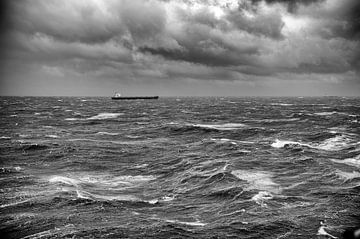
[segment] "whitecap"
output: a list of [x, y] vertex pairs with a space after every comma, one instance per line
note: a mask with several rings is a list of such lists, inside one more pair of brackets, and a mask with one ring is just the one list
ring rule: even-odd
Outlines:
[[217, 139], [211, 138], [210, 140], [222, 143], [227, 142], [234, 145], [236, 145], [238, 144], [234, 141], [230, 139], [224, 138]]
[[130, 175], [121, 176], [99, 175], [79, 175], [75, 176], [71, 175], [72, 176], [54, 176], [49, 178], [49, 182], [53, 183], [58, 182], [65, 184], [76, 186], [83, 184], [93, 184], [93, 186], [110, 187], [129, 186], [133, 186], [142, 183], [157, 179], [155, 176], [149, 175], [144, 175], [128, 176]]
[[335, 111], [331, 111], [333, 112], [321, 112], [313, 113], [314, 115], [323, 116], [327, 116], [339, 113]]
[[339, 238], [332, 235], [325, 231], [325, 227], [326, 228], [328, 227], [322, 222], [320, 222], [320, 229], [319, 227], [317, 234], [315, 235], [329, 237], [334, 239]]
[[255, 171], [239, 170], [235, 170], [231, 172], [231, 173], [238, 178], [242, 180], [246, 180], [249, 185], [245, 188], [248, 190], [257, 189], [255, 190], [268, 191], [274, 193], [280, 193], [281, 191], [280, 185], [272, 181], [272, 177], [273, 177], [272, 173], [263, 171]]
[[[333, 112], [323, 112], [313, 113], [314, 115], [323, 116], [328, 116], [336, 114], [341, 115], [346, 115], [352, 117], [356, 117], [356, 115], [354, 115], [343, 112], [331, 111]], [[324, 106], [323, 108], [325, 108]]]
[[348, 158], [341, 160], [335, 159], [331, 159], [331, 161], [338, 163], [346, 164], [352, 166], [360, 167], [360, 155], [355, 156], [357, 157], [352, 158]]
[[337, 135], [336, 137], [330, 138], [326, 140], [322, 143], [316, 147], [315, 145], [315, 149], [316, 148], [329, 151], [334, 151], [341, 150], [347, 147], [351, 140], [344, 135]]
[[149, 200], [148, 203], [151, 204], [156, 204], [160, 201], [157, 199], [151, 199], [153, 200]]
[[95, 134], [100, 135], [106, 135], [115, 136], [120, 134], [118, 133], [104, 132], [100, 131], [102, 132], [98, 132]]
[[73, 121], [80, 120], [82, 119], [76, 118], [65, 118], [66, 121]]
[[279, 119], [266, 119], [254, 120], [256, 122], [273, 123], [280, 122], [288, 122], [297, 121], [301, 119], [299, 118], [281, 118]]
[[11, 203], [0, 205], [0, 208], [4, 208], [9, 207], [16, 206], [30, 201], [30, 199], [26, 199], [28, 200], [19, 201]]
[[72, 178], [71, 178], [63, 176], [54, 176], [49, 178], [49, 182], [54, 183], [61, 183], [69, 185], [73, 185], [76, 186], [79, 182], [80, 181]]
[[42, 114], [37, 112], [35, 113], [33, 114], [35, 115], [40, 115]]
[[77, 196], [79, 198], [91, 200], [104, 201], [124, 201], [137, 202], [142, 201], [141, 199], [135, 196], [131, 195], [123, 194], [114, 196], [112, 195], [104, 195], [93, 193], [88, 192], [83, 190], [76, 190]]
[[59, 136], [55, 135], [46, 135], [46, 137], [51, 138], [59, 138]]
[[336, 173], [338, 176], [346, 181], [351, 180], [356, 178], [360, 178], [360, 172], [355, 171], [351, 172], [345, 172], [340, 170], [336, 170]]
[[110, 119], [116, 118], [121, 115], [123, 115], [123, 113], [102, 113], [98, 114], [98, 115], [87, 118], [85, 119], [90, 120], [95, 120]]
[[259, 192], [250, 199], [254, 201], [255, 201], [255, 202], [263, 207], [267, 206], [265, 202], [266, 201], [272, 199], [273, 199], [274, 196], [270, 193], [266, 191], [261, 191]]
[[351, 142], [351, 139], [344, 135], [335, 135], [337, 136], [327, 139], [319, 144], [310, 144], [294, 141], [282, 140], [276, 139], [271, 145], [272, 147], [277, 148], [282, 148], [288, 145], [297, 145], [320, 150], [331, 151], [338, 151], [346, 148], [349, 147], [349, 143]]
[[274, 143], [271, 144], [272, 147], [277, 148], [282, 148], [288, 145], [299, 145], [303, 146], [312, 147], [308, 144], [300, 143], [301, 142], [292, 141], [282, 140], [276, 139]]
[[203, 223], [199, 221], [193, 222], [187, 222], [176, 220], [167, 220], [165, 221], [171, 223], [182, 224], [192, 226], [205, 226], [208, 224], [204, 223]]
[[171, 195], [169, 196], [165, 196], [161, 197], [161, 199], [159, 200], [166, 202], [171, 201], [175, 199], [175, 195]]
[[14, 169], [17, 171], [19, 171], [23, 169], [19, 166], [15, 166]]
[[278, 106], [291, 106], [295, 104], [283, 103], [271, 103], [271, 105]]
[[5, 136], [1, 136], [0, 139], [2, 139], [6, 140], [11, 139], [11, 137]]
[[191, 126], [203, 128], [213, 129], [220, 130], [235, 130], [241, 128], [246, 127], [246, 125], [241, 123], [226, 123], [224, 124], [191, 124]]
[[29, 135], [23, 134], [19, 134], [19, 137], [24, 138], [29, 138], [31, 136]]

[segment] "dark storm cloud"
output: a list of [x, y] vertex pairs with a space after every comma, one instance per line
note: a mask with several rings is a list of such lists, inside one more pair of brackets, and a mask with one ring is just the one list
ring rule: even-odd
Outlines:
[[[316, 18], [325, 18], [326, 22], [324, 26], [327, 30], [322, 32], [320, 28], [319, 30], [323, 37], [341, 37], [353, 39], [360, 39], [360, 1], [356, 0], [347, 0], [337, 1], [337, 3], [330, 3], [333, 5], [337, 5], [332, 8], [321, 8], [326, 5], [327, 1], [325, 0], [251, 0], [254, 4], [258, 4], [261, 2], [265, 2], [271, 4], [279, 3], [287, 6], [289, 12], [295, 14], [303, 14], [304, 12], [311, 12], [310, 16]], [[310, 10], [305, 10], [304, 11], [304, 7], [309, 7]]]
[[16, 1], [1, 1], [2, 7], [2, 29], [7, 29], [2, 46], [11, 52], [7, 59], [50, 65], [49, 72], [68, 70], [83, 74], [90, 72], [95, 75], [119, 78], [124, 75], [129, 78], [144, 77], [172, 78], [217, 79], [227, 80], [242, 79], [243, 75], [258, 76], [272, 76], [283, 73], [303, 74], [308, 73], [343, 73], [359, 67], [359, 58], [358, 43], [353, 40], [359, 39], [359, 23], [360, 1], [356, 0], [307, 0], [303, 1], [267, 0], [249, 0], [229, 1], [211, 0], [207, 1], [193, 0], [174, 1], [140, 0], [20, 0]]
[[273, 13], [261, 15], [253, 18], [246, 17], [242, 11], [238, 10], [239, 11], [233, 11], [227, 15], [227, 19], [236, 26], [236, 28], [246, 31], [252, 34], [268, 37], [276, 39], [280, 39], [283, 37], [281, 33], [282, 28], [284, 25], [280, 14]]
[[324, 0], [252, 0], [250, 1], [256, 4], [263, 1], [270, 4], [279, 3], [284, 4], [286, 5], [289, 12], [293, 13], [297, 10], [300, 5], [307, 5], [311, 4], [326, 1]]
[[248, 54], [256, 53], [256, 49], [248, 49], [247, 52], [243, 52], [243, 53], [231, 51], [229, 49], [219, 48], [219, 46], [212, 42], [208, 42], [203, 44], [199, 46], [194, 46], [186, 48], [186, 50], [176, 50], [160, 48], [141, 47], [139, 50], [143, 52], [162, 56], [168, 59], [174, 60], [178, 60], [207, 65], [212, 66], [223, 66], [251, 64], [251, 60]]

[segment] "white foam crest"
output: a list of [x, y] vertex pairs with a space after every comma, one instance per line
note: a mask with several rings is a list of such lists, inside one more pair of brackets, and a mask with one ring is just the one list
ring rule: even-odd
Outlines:
[[230, 139], [224, 138], [219, 139], [211, 138], [210, 140], [223, 143], [225, 142], [229, 142], [230, 144], [237, 145], [237, 143], [235, 141]]
[[49, 182], [54, 183], [61, 183], [65, 184], [72, 185], [76, 186], [79, 182], [79, 180], [73, 178], [62, 176], [54, 176], [49, 179]]
[[93, 186], [106, 187], [120, 187], [118, 186], [126, 187], [135, 186], [139, 184], [147, 182], [157, 178], [151, 175], [146, 176], [142, 175], [132, 176], [117, 176], [117, 177], [106, 175], [87, 175], [81, 176], [74, 176], [70, 177], [62, 176], [54, 176], [49, 179], [49, 182], [54, 183], [59, 182], [65, 184], [76, 186], [83, 184], [93, 184]]
[[316, 148], [329, 151], [336, 151], [341, 150], [347, 147], [351, 140], [344, 135], [338, 135], [336, 136], [328, 139], [324, 141], [324, 142], [317, 146], [313, 146]]
[[182, 224], [192, 226], [205, 226], [208, 224], [204, 223], [203, 223], [199, 221], [193, 222], [187, 222], [176, 220], [167, 220], [165, 221], [171, 223]]
[[95, 120], [110, 119], [116, 118], [121, 115], [123, 115], [123, 113], [102, 113], [98, 114], [98, 115], [87, 118], [85, 119], [90, 120]]
[[271, 103], [271, 105], [278, 106], [291, 106], [295, 104], [283, 103]]
[[76, 190], [78, 199], [79, 198], [92, 200], [103, 201], [131, 201], [133, 202], [142, 201], [142, 200], [135, 196], [131, 195], [127, 195], [125, 194], [113, 196], [114, 195], [104, 195], [92, 193], [86, 191], [80, 190]]
[[336, 170], [336, 174], [340, 177], [347, 181], [347, 180], [351, 180], [356, 178], [360, 178], [360, 172], [355, 171], [351, 172], [345, 172], [340, 170]]
[[300, 143], [301, 142], [292, 141], [282, 140], [276, 139], [274, 143], [271, 144], [272, 147], [277, 148], [282, 148], [286, 146], [287, 145], [299, 145], [303, 146], [312, 147], [308, 144]]
[[203, 128], [206, 128], [220, 130], [233, 130], [245, 127], [247, 126], [245, 124], [237, 123], [226, 123], [224, 124], [192, 124], [191, 126]]
[[76, 118], [65, 118], [66, 121], [73, 121], [80, 120], [82, 119]]
[[30, 199], [25, 200], [6, 204], [0, 205], [0, 208], [3, 208], [10, 207], [22, 204], [30, 201]]
[[281, 118], [279, 119], [267, 119], [253, 120], [256, 122], [263, 122], [267, 123], [280, 122], [288, 122], [297, 121], [301, 119], [299, 118]]
[[259, 192], [250, 199], [254, 201], [255, 201], [255, 202], [263, 207], [266, 207], [267, 206], [265, 202], [266, 201], [272, 199], [273, 199], [274, 196], [270, 193], [266, 191], [261, 191]]
[[313, 113], [314, 115], [323, 116], [327, 116], [339, 113], [335, 111], [331, 111], [333, 112], [323, 112]]
[[51, 138], [59, 138], [59, 136], [55, 135], [46, 135], [46, 137]]
[[353, 158], [349, 158], [341, 160], [335, 159], [331, 159], [331, 161], [338, 163], [346, 164], [352, 166], [360, 167], [360, 155], [357, 155], [357, 156]]
[[239, 179], [247, 181], [249, 185], [246, 189], [248, 190], [255, 189], [263, 191], [268, 191], [274, 193], [280, 193], [281, 191], [280, 185], [279, 185], [271, 180], [273, 176], [270, 172], [258, 171], [237, 170], [230, 172]]
[[286, 146], [287, 145], [298, 145], [307, 147], [320, 150], [331, 151], [338, 151], [348, 147], [351, 140], [344, 135], [337, 135], [337, 136], [327, 139], [323, 142], [319, 144], [310, 144], [294, 141], [282, 140], [276, 139], [274, 143], [271, 144], [272, 147], [277, 148], [282, 148]]
[[100, 131], [100, 132], [95, 133], [98, 135], [107, 135], [114, 136], [119, 135], [119, 133], [115, 133], [107, 132]]
[[339, 238], [332, 235], [325, 231], [325, 227], [326, 228], [328, 227], [322, 222], [319, 224], [321, 225], [316, 235], [321, 236], [329, 237], [335, 239]]
[[171, 201], [175, 199], [175, 195], [170, 195], [172, 196], [165, 196], [161, 197], [161, 199], [159, 200], [166, 202]]
[[[356, 117], [357, 115], [350, 114], [343, 112], [331, 111], [333, 112], [321, 112], [313, 113], [314, 115], [323, 116], [328, 116], [336, 114], [342, 115], [346, 115], [352, 117]], [[325, 108], [324, 106], [323, 108]]]
[[11, 137], [5, 136], [1, 136], [0, 139], [6, 139], [4, 140], [11, 139]]

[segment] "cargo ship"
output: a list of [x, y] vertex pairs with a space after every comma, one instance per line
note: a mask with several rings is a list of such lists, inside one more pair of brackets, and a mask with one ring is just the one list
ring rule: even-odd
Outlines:
[[121, 96], [121, 94], [119, 93], [115, 93], [115, 95], [110, 99], [117, 100], [129, 100], [146, 99], [157, 99], [160, 97], [158, 96]]

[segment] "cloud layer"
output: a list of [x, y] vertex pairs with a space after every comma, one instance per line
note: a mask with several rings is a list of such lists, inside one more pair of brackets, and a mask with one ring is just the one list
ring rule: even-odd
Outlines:
[[146, 79], [160, 79], [164, 82], [174, 80], [210, 80], [254, 82], [268, 81], [269, 79], [300, 80], [317, 80], [316, 75], [330, 75], [342, 82], [348, 80], [357, 85], [360, 65], [360, 22], [358, 14], [360, 10], [360, 0], [298, 0], [294, 1], [280, 0], [244, 0], [234, 1], [206, 0], [75, 0], [19, 0], [17, 1], [2, 1], [1, 5], [2, 39], [1, 46], [4, 52], [1, 60], [2, 73], [11, 78], [12, 72], [18, 67], [39, 71], [44, 70], [44, 74], [68, 77], [84, 77], [126, 81]]

